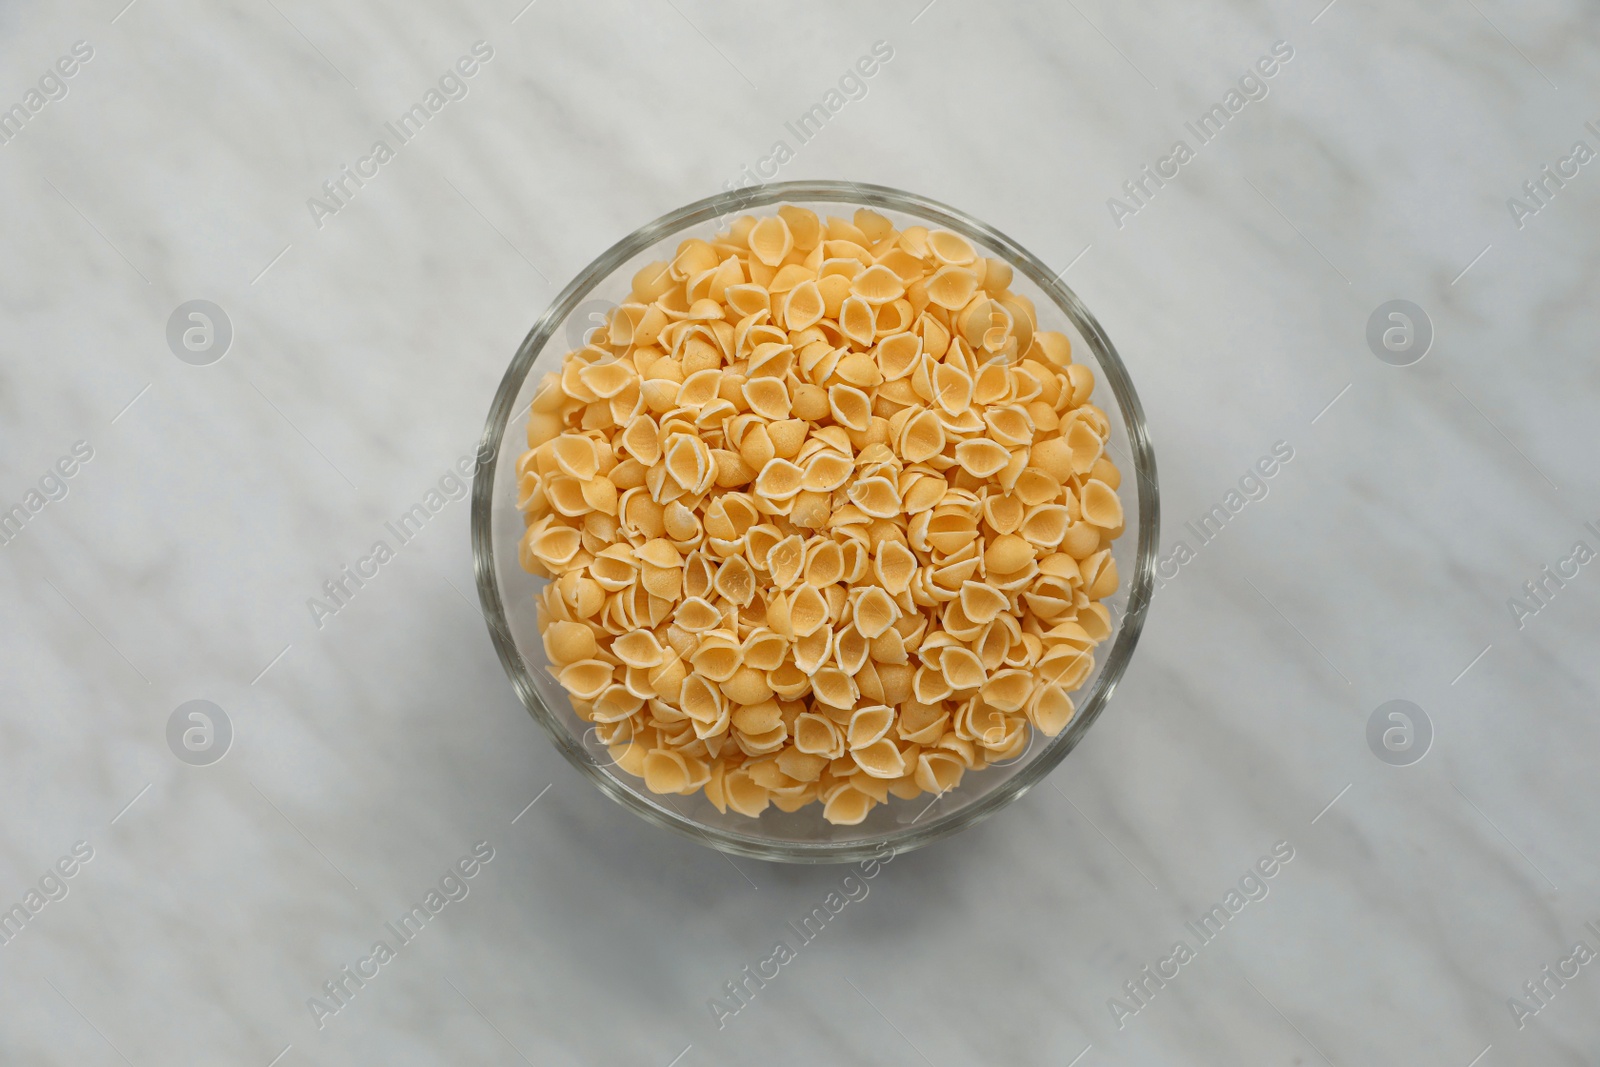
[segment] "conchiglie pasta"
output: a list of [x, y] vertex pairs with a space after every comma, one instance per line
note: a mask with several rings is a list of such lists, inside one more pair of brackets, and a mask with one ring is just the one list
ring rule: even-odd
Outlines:
[[614, 757], [615, 767], [658, 795], [704, 794], [717, 811], [743, 819], [816, 806], [835, 825], [873, 824], [876, 808], [958, 789], [966, 773], [1021, 756], [1033, 736], [1057, 737], [1074, 718], [1073, 692], [1093, 675], [1097, 646], [1113, 632], [1107, 602], [1121, 582], [1112, 543], [1123, 533], [1122, 474], [1111, 460], [1107, 414], [1091, 402], [1096, 381], [1063, 332], [1041, 328], [1033, 301], [1013, 290], [1013, 270], [954, 231], [909, 227], [870, 209], [839, 219], [788, 204], [761, 217], [742, 217], [717, 236], [684, 240], [670, 258], [641, 267], [614, 311], [540, 385], [526, 415], [528, 450], [515, 467], [516, 503], [526, 528], [516, 549], [523, 567], [544, 581], [536, 611], [549, 670]]

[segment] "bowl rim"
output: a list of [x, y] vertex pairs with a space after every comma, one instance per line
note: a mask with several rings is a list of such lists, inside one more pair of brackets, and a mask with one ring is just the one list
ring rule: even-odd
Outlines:
[[[1142, 630], [1153, 589], [1160, 518], [1155, 459], [1143, 410], [1123, 361], [1095, 317], [1056, 272], [1007, 235], [953, 207], [895, 187], [839, 180], [804, 180], [745, 187], [689, 203], [648, 222], [600, 254], [559, 293], [525, 336], [496, 391], [480, 441], [472, 494], [470, 531], [475, 580], [492, 644], [521, 702], [567, 760], [608, 796], [647, 821], [722, 852], [771, 861], [799, 863], [847, 863], [881, 855], [882, 848], [908, 852], [973, 825], [1023, 796], [1061, 763], [1100, 716], [1126, 670]], [[688, 227], [750, 209], [781, 203], [841, 203], [906, 212], [946, 227], [997, 252], [1049, 296], [1096, 350], [1102, 375], [1122, 414], [1132, 455], [1139, 509], [1138, 538], [1127, 606], [1094, 686], [1083, 698], [1071, 723], [1008, 781], [957, 810], [866, 840], [847, 842], [791, 842], [728, 831], [649, 803], [606, 775], [541, 698], [513, 640], [494, 569], [492, 511], [496, 466], [514, 402], [533, 364], [560, 325], [606, 276], [659, 241]]]

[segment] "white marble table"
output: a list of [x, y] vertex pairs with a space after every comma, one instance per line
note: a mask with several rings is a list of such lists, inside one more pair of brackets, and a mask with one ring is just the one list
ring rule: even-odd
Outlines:
[[[15, 105], [1, 150], [0, 508], [24, 507], [0, 550], [0, 907], [22, 904], [0, 947], [0, 1061], [9, 1064], [996, 1064], [1592, 1064], [1600, 1053], [1600, 965], [1572, 957], [1575, 941], [1600, 951], [1596, 683], [1600, 571], [1573, 548], [1600, 550], [1595, 299], [1600, 165], [1574, 159], [1573, 143], [1600, 144], [1600, 13], [1578, 2], [1300, 3], [746, 5], [714, 0], [319, 4], [298, 0], [11, 4], [0, 17], [0, 108]], [[894, 861], [722, 1029], [707, 1007], [847, 873], [735, 861], [650, 827], [602, 797], [561, 760], [510, 692], [473, 603], [465, 505], [451, 490], [511, 351], [559, 287], [603, 248], [645, 220], [721, 188], [745, 168], [906, 186], [987, 219], [1060, 267], [1118, 344], [1144, 397], [1160, 462], [1167, 571], [1136, 658], [1106, 717], [1046, 785], [974, 830]], [[331, 618], [305, 606], [403, 512], [442, 484], [440, 513]], [[1434, 333], [1425, 359], [1395, 367], [1368, 348], [1368, 317], [1393, 298], [1421, 306]], [[235, 736], [224, 760], [188, 766], [168, 747], [168, 719], [194, 699], [223, 708]], [[168, 317], [197, 298], [222, 307], [233, 332], [226, 356], [168, 348]], [[1417, 753], [1368, 747], [1368, 718], [1397, 698], [1423, 709], [1432, 747]], [[881, 41], [892, 54], [803, 145], [788, 129]], [[1190, 528], [1277, 447], [1293, 452], [1204, 543]], [[387, 929], [482, 841], [436, 916], [404, 943]], [[446, 76], [437, 113], [403, 141], [386, 129]], [[1230, 920], [1210, 941], [1190, 927], [1217, 904]], [[1203, 139], [1189, 128], [1220, 103], [1227, 124]]]

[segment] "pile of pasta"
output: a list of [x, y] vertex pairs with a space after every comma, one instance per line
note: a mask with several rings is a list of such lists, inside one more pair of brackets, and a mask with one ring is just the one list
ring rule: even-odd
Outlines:
[[1119, 584], [1110, 545], [1124, 530], [1117, 469], [1105, 454], [1108, 419], [1092, 402], [1093, 373], [1073, 360], [1067, 336], [1039, 329], [1031, 301], [1009, 289], [1013, 271], [952, 232], [905, 227], [867, 209], [846, 221], [787, 204], [765, 218], [744, 217], [711, 240], [683, 240], [673, 259], [640, 269], [628, 297], [535, 391], [518, 471], [522, 566], [549, 581], [540, 594], [539, 621], [550, 668], [620, 767], [658, 794], [704, 794], [717, 809], [757, 817], [771, 804], [788, 813], [818, 801], [828, 822], [856, 825], [880, 802], [955, 789], [966, 772], [1023, 755], [1033, 729], [1055, 737], [1075, 714], [1070, 694], [1093, 670], [1093, 650], [1112, 630], [1104, 600]]

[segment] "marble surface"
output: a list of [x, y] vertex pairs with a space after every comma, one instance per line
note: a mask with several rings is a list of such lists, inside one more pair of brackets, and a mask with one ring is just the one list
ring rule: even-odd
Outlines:
[[[0, 506], [39, 507], [0, 550], [0, 907], [23, 904], [21, 930], [0, 946], [0, 1060], [8, 1064], [1041, 1064], [1592, 1064], [1600, 1054], [1600, 965], [1573, 958], [1576, 941], [1600, 951], [1595, 638], [1600, 568], [1575, 559], [1575, 541], [1600, 551], [1595, 286], [1600, 270], [1600, 163], [1531, 198], [1521, 187], [1600, 139], [1600, 12], [1576, 1], [1176, 3], [746, 5], [706, 0], [614, 3], [73, 0], [0, 7], [0, 103], [27, 118], [0, 150]], [[630, 229], [755, 167], [879, 40], [894, 54], [779, 173], [895, 184], [955, 204], [1012, 234], [1060, 269], [1118, 344], [1146, 404], [1161, 470], [1164, 557], [1189, 544], [1154, 600], [1143, 642], [1106, 716], [1048, 783], [980, 827], [876, 869], [868, 888], [722, 1027], [709, 1007], [849, 873], [736, 861], [652, 828], [604, 798], [565, 764], [511, 694], [474, 605], [464, 501], [455, 500], [320, 628], [305, 604], [469, 452], [510, 353], [564, 281]], [[333, 210], [306, 206], [481, 41], [491, 50], [427, 124]], [[441, 880], [454, 899], [333, 1013], [307, 1007]], [[1368, 318], [1391, 298], [1421, 306], [1434, 335], [1422, 361], [1393, 367], [1368, 348]], [[198, 699], [222, 708], [235, 736], [221, 762], [188, 766], [167, 742], [174, 709]], [[222, 307], [233, 335], [221, 361], [194, 366], [168, 347], [168, 317], [197, 298]], [[1366, 732], [1377, 708], [1398, 698], [1422, 709], [1432, 748], [1378, 758]], [[1282, 441], [1294, 457], [1206, 544], [1187, 531]], [[1282, 40], [1292, 52], [1206, 143], [1187, 130]], [[1182, 139], [1194, 156], [1141, 204], [1122, 191]], [[1209, 942], [1189, 927], [1242, 883], [1252, 897]]]

